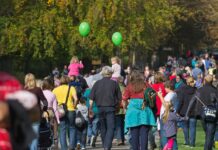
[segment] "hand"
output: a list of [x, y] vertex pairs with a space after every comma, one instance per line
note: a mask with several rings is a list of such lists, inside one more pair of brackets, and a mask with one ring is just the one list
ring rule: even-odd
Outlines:
[[187, 116], [183, 117], [185, 121], [189, 120], [189, 118], [190, 117]]
[[158, 91], [157, 94], [159, 97], [162, 97], [162, 92], [160, 91]]
[[82, 64], [82, 63], [81, 59], [79, 63]]
[[89, 108], [89, 110], [88, 115], [90, 119], [94, 118], [94, 111], [93, 113], [92, 109]]

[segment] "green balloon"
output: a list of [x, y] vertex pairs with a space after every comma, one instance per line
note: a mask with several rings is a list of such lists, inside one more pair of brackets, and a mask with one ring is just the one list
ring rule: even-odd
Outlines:
[[120, 32], [116, 32], [114, 34], [113, 32], [112, 38], [112, 42], [115, 44], [113, 45], [119, 46], [121, 44], [122, 40], [122, 36]]
[[89, 23], [85, 22], [82, 22], [79, 27], [79, 31], [80, 35], [84, 37], [85, 37], [86, 35], [87, 37], [90, 32], [90, 27]]

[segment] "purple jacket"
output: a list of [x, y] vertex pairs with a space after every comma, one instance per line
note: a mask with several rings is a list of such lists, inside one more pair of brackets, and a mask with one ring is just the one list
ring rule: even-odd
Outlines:
[[177, 134], [177, 121], [179, 121], [184, 120], [179, 116], [177, 116], [175, 112], [170, 112], [168, 118], [168, 119], [164, 124], [165, 136], [167, 137], [171, 137]]

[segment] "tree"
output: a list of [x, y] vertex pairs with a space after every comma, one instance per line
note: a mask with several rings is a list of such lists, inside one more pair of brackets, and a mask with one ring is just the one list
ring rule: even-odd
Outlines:
[[[0, 5], [0, 10], [5, 10], [0, 12], [0, 56], [13, 55], [18, 55], [29, 59], [50, 60], [59, 62], [63, 61], [66, 62], [70, 56], [74, 54], [83, 57], [99, 58], [103, 54], [107, 56], [112, 56], [117, 49], [121, 53], [125, 53], [129, 51], [136, 50], [146, 51], [157, 47], [165, 41], [166, 37], [174, 31], [175, 27], [175, 20], [180, 20], [183, 8], [174, 5], [167, 0], [112, 0], [108, 0], [107, 2], [100, 0], [46, 0], [4, 0], [4, 6]], [[91, 27], [91, 32], [89, 36], [84, 38], [79, 35], [78, 28], [81, 21], [86, 21], [90, 23]], [[111, 39], [112, 34], [117, 31], [121, 32], [123, 36], [123, 42], [120, 47], [116, 47], [112, 44]]]

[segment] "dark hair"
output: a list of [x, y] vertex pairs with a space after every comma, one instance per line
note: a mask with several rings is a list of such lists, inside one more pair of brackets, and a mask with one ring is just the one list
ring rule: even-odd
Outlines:
[[170, 90], [174, 90], [174, 83], [172, 81], [168, 80], [164, 83], [165, 88], [169, 88]]
[[81, 97], [79, 100], [79, 101], [81, 104], [85, 104], [86, 102], [86, 98], [85, 97]]
[[52, 90], [54, 87], [54, 83], [51, 79], [47, 78], [45, 80], [44, 78], [42, 85], [42, 89], [44, 90], [48, 89], [46, 90]]
[[141, 90], [144, 90], [145, 86], [144, 79], [144, 75], [142, 73], [141, 74], [139, 70], [133, 70], [130, 76], [130, 83], [133, 87], [133, 92], [137, 92], [136, 93], [143, 91]]

